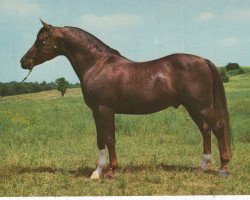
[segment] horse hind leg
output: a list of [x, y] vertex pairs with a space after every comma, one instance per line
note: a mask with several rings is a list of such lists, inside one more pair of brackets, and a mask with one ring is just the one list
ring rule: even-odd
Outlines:
[[210, 112], [206, 109], [205, 108], [203, 112], [198, 112], [190, 109], [186, 107], [186, 108], [190, 115], [193, 120], [198, 127], [202, 135], [203, 141], [203, 151], [202, 160], [200, 164], [200, 168], [202, 171], [206, 171], [209, 169], [209, 165], [211, 162], [211, 129], [207, 122], [204, 120], [205, 118], [204, 116], [208, 115], [208, 112]]
[[223, 124], [217, 120], [214, 112], [212, 107], [202, 109], [200, 112], [195, 112], [199, 114], [194, 117], [192, 117], [200, 129], [202, 133], [203, 137], [204, 151], [203, 159], [202, 163], [201, 168], [205, 169], [206, 163], [210, 162], [211, 156], [211, 129], [217, 139], [219, 148], [221, 165], [219, 173], [219, 176], [227, 176], [229, 175], [228, 170], [228, 164], [230, 160], [226, 147], [226, 142], [223, 130]]
[[228, 164], [230, 160], [230, 157], [227, 150], [227, 146], [225, 137], [222, 123], [217, 121], [212, 129], [212, 130], [217, 139], [219, 148], [220, 156], [221, 165], [219, 173], [219, 176], [227, 176], [229, 175], [228, 168]]
[[203, 124], [200, 130], [202, 134], [203, 140], [203, 157], [201, 162], [200, 167], [202, 171], [207, 171], [209, 168], [209, 166], [208, 166], [211, 162], [211, 130], [209, 128], [208, 124], [205, 122], [203, 122]]

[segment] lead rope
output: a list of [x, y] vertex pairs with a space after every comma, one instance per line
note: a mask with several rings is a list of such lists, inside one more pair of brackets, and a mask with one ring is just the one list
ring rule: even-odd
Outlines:
[[28, 77], [32, 71], [33, 67], [32, 70], [31, 68], [28, 74], [20, 83], [23, 83]]

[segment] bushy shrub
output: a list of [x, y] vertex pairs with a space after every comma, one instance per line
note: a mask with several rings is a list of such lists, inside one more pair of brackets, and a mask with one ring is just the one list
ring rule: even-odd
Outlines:
[[223, 76], [222, 79], [224, 83], [230, 82], [229, 81], [229, 76]]
[[238, 75], [238, 70], [231, 70], [227, 72], [227, 75], [230, 76], [234, 76]]
[[228, 63], [225, 67], [227, 75], [230, 76], [234, 76], [245, 73], [244, 71], [245, 70], [241, 68], [238, 63]]
[[221, 75], [222, 79], [224, 83], [229, 82], [229, 78], [227, 74], [227, 72], [225, 68], [220, 68], [219, 71]]
[[236, 70], [240, 69], [240, 67], [238, 63], [228, 63], [226, 66], [226, 70], [228, 71], [232, 70]]
[[219, 68], [219, 69], [221, 76], [226, 76], [227, 74], [227, 72], [225, 68], [223, 67], [221, 68]]
[[243, 68], [241, 68], [238, 70], [238, 74], [244, 74], [245, 72]]

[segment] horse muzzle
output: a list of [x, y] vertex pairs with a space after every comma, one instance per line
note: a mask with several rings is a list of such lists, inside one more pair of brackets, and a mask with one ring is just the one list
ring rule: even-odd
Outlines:
[[29, 69], [29, 70], [33, 68], [34, 66], [34, 59], [32, 59], [24, 57], [20, 60], [21, 66], [24, 70], [25, 69]]

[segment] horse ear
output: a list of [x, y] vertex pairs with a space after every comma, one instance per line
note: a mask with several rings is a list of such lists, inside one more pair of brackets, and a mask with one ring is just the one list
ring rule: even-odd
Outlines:
[[50, 25], [46, 23], [40, 19], [40, 20], [44, 27], [45, 28], [49, 30], [52, 28], [52, 25]]

